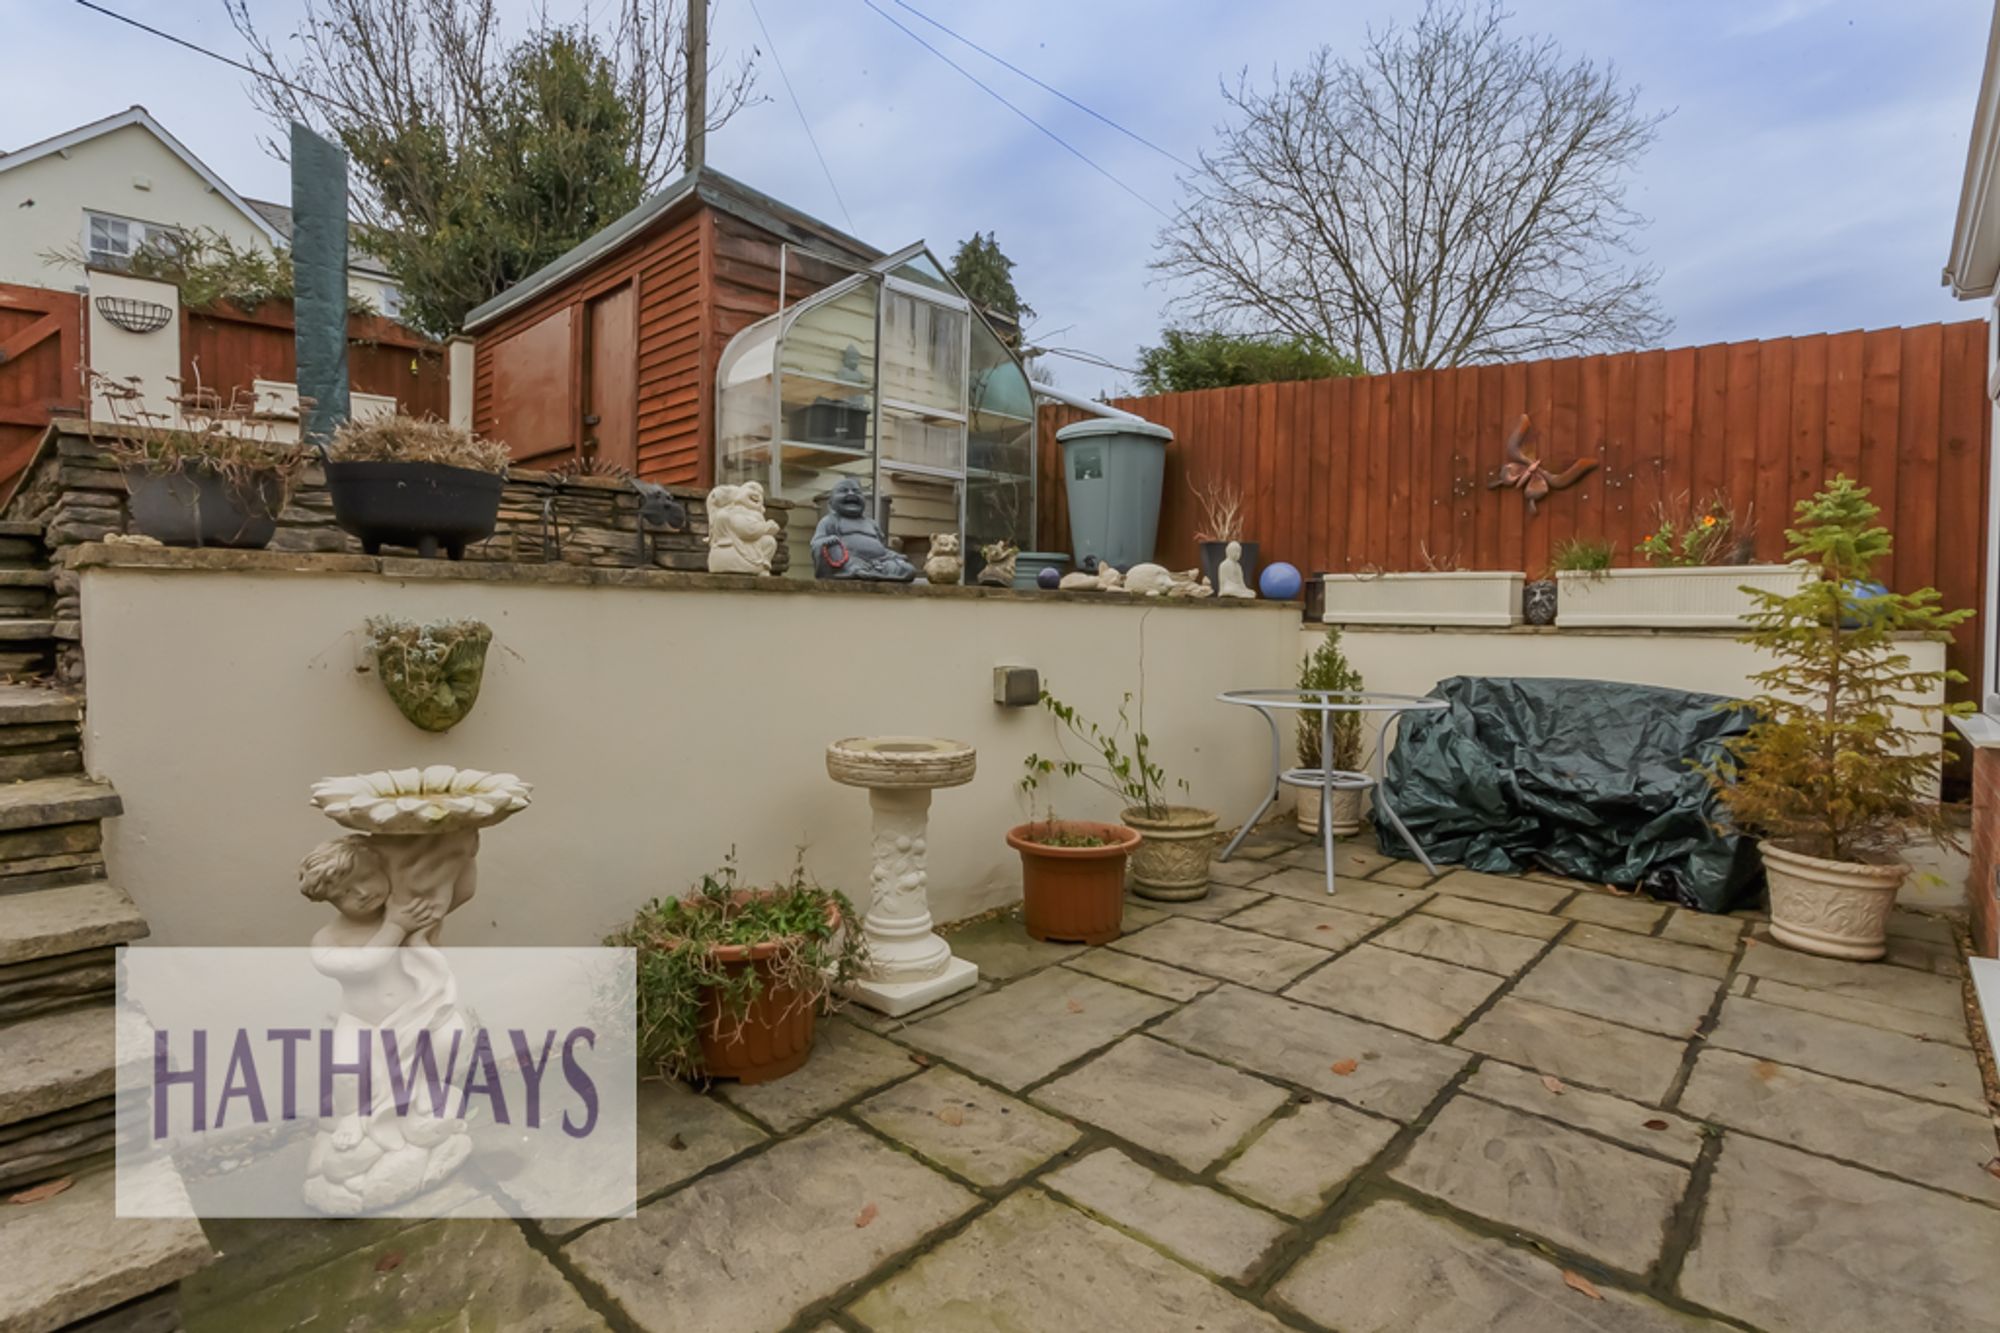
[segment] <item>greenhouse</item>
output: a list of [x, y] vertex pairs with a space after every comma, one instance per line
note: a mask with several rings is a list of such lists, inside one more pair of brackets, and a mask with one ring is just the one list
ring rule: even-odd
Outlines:
[[800, 502], [805, 519], [839, 480], [856, 476], [875, 498], [878, 519], [906, 553], [920, 558], [933, 533], [961, 534], [969, 570], [979, 566], [979, 547], [1004, 539], [1026, 549], [1034, 538], [1034, 414], [1030, 383], [1021, 362], [919, 243], [881, 260], [742, 330], [725, 349], [718, 368], [718, 483], [761, 482], [771, 497]]

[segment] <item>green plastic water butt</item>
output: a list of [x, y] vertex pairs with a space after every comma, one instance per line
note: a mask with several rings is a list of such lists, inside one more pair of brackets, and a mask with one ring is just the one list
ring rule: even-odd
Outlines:
[[1135, 419], [1095, 418], [1066, 426], [1056, 433], [1062, 454], [1072, 545], [1078, 569], [1089, 556], [1122, 568], [1154, 559], [1166, 449], [1174, 435], [1167, 428]]

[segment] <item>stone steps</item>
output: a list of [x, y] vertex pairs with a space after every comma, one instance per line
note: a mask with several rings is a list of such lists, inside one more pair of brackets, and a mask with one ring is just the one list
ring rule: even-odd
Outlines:
[[79, 824], [122, 814], [122, 803], [112, 786], [84, 775], [59, 775], [28, 780], [0, 786], [0, 833]]
[[104, 949], [145, 937], [150, 932], [143, 917], [123, 890], [103, 880], [95, 880], [0, 896], [0, 976], [10, 966]]
[[1, 1028], [9, 1056], [0, 1066], [0, 1126], [13, 1125], [113, 1095], [116, 1091], [117, 1019], [112, 1004], [100, 1003], [27, 1019]]
[[[102, 1170], [80, 1176], [72, 1188], [34, 1204], [0, 1207], [0, 1312], [0, 1328], [13, 1333], [46, 1333], [149, 1298], [199, 1270], [214, 1257], [200, 1225], [188, 1213], [185, 1190], [166, 1169], [128, 1189], [128, 1202], [136, 1194], [149, 1214], [181, 1212], [182, 1216], [118, 1217], [114, 1172]], [[168, 1329], [180, 1327], [169, 1295], [158, 1308], [159, 1322], [137, 1317], [154, 1311], [134, 1308], [124, 1322], [91, 1327]]]

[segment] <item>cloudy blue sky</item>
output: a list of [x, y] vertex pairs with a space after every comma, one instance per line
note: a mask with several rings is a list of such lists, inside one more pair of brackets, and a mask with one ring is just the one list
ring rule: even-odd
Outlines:
[[[1571, 52], [1612, 63], [1642, 90], [1642, 105], [1673, 112], [1633, 182], [1632, 200], [1653, 222], [1642, 238], [1677, 345], [1972, 317], [1939, 288], [1992, 5], [1961, 0], [1514, 0], [1516, 29], [1554, 36]], [[858, 0], [756, 0], [859, 234], [887, 249], [921, 237], [943, 251], [976, 228], [996, 230], [1046, 340], [1130, 364], [1136, 346], [1156, 335], [1166, 295], [1147, 268], [1159, 216], [995, 101]], [[1412, 10], [1396, 0], [1013, 0], [908, 0], [919, 9], [1186, 159], [1210, 143], [1221, 110], [1218, 78], [1290, 67], [1315, 43], [1351, 53], [1366, 30]], [[259, 150], [258, 125], [238, 75], [60, 0], [0, 0], [12, 60], [0, 110], [0, 146], [11, 147], [141, 102], [243, 193], [283, 198], [285, 170]], [[844, 215], [811, 149], [748, 0], [715, 0], [715, 44], [730, 58], [760, 50], [758, 87], [767, 99], [727, 126], [710, 148], [714, 165], [839, 225]], [[926, 26], [891, 0], [876, 1], [1154, 204], [1172, 209], [1178, 167]], [[103, 0], [207, 46], [238, 49], [219, 0]], [[1120, 380], [1113, 371], [1057, 362], [1063, 386], [1092, 394]], [[269, 28], [283, 32], [299, 0], [251, 0]], [[546, 0], [559, 20], [587, 13], [586, 0]]]

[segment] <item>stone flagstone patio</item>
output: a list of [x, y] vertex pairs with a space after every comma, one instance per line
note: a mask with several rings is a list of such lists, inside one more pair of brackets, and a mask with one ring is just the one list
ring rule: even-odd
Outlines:
[[764, 1330], [1496, 1330], [2000, 1330], [2000, 1194], [1993, 1122], [1966, 1032], [1959, 959], [1946, 922], [1899, 915], [1890, 961], [1869, 966], [1813, 959], [1769, 942], [1754, 919], [1705, 917], [1555, 879], [1443, 874], [1343, 846], [1341, 894], [1326, 900], [1314, 849], [1280, 833], [1256, 838], [1200, 903], [1130, 905], [1125, 938], [1099, 950], [1035, 943], [1007, 916], [956, 932], [953, 947], [983, 971], [976, 991], [897, 1021], [856, 1010], [827, 1023], [808, 1066], [776, 1084], [699, 1093], [655, 1084], [645, 1094], [637, 1216], [588, 1224], [475, 1221], [208, 1224], [223, 1260], [183, 1288], [191, 1329], [324, 1328], [337, 1308], [350, 1329], [480, 1327], [706, 1333]]

